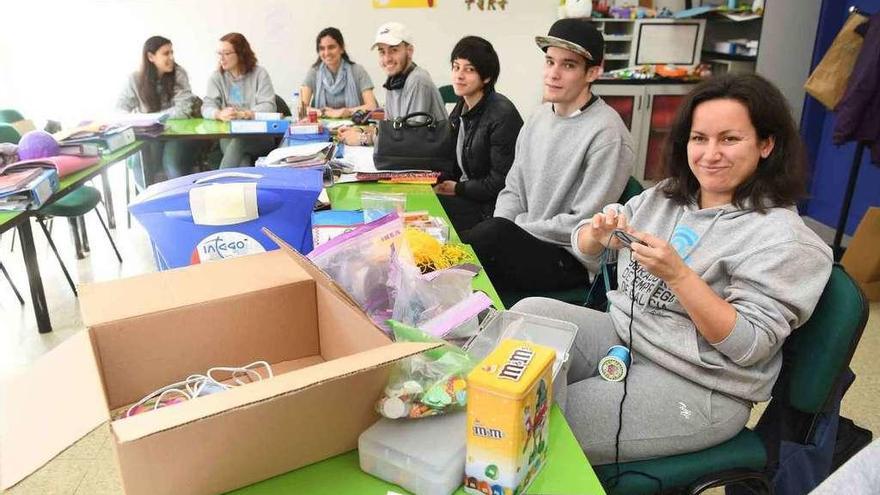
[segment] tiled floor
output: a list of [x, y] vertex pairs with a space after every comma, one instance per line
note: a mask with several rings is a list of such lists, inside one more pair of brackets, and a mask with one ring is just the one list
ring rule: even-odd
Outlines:
[[[39, 229], [35, 227], [35, 235], [47, 299], [55, 331], [42, 335], [37, 332], [30, 305], [20, 306], [4, 280], [0, 280], [0, 375], [8, 376], [25, 366], [74, 333], [81, 330], [81, 321], [77, 303]], [[125, 262], [119, 265], [94, 214], [87, 215], [91, 253], [85, 260], [76, 261], [66, 221], [56, 222], [53, 237], [75, 281], [90, 282], [129, 276], [155, 270], [145, 231], [135, 223], [127, 229], [124, 205], [124, 168], [117, 164], [110, 173], [116, 204], [117, 228], [113, 233]], [[109, 429], [104, 424], [69, 448], [39, 471], [9, 491], [13, 495], [31, 494], [48, 495], [86, 494], [90, 495], [119, 494], [122, 490], [113, 455]], [[873, 303], [871, 318], [853, 362], [853, 367], [858, 377], [843, 402], [843, 414], [880, 434], [880, 362], [875, 357], [880, 354], [880, 303]], [[0, 257], [27, 298], [26, 277], [18, 248], [10, 252], [11, 233], [7, 232], [0, 241]], [[760, 413], [760, 407], [753, 410], [753, 421]]]

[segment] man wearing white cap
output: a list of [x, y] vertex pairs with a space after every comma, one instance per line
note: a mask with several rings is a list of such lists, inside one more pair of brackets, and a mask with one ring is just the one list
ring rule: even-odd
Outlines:
[[588, 282], [587, 262], [572, 248], [571, 235], [579, 221], [591, 217], [605, 206], [618, 200], [632, 171], [634, 152], [630, 135], [618, 114], [590, 91], [591, 84], [600, 75], [604, 49], [603, 37], [588, 20], [561, 19], [553, 24], [547, 36], [536, 36], [536, 43], [545, 53], [543, 86], [545, 103], [532, 114], [519, 133], [513, 164], [497, 200], [494, 217], [483, 221], [462, 236], [462, 240], [472, 246], [496, 289], [503, 293], [565, 290], [584, 285]]
[[[412, 34], [403, 24], [396, 22], [388, 22], [379, 27], [372, 49], [377, 49], [379, 57], [379, 64], [388, 77], [383, 86], [386, 90], [385, 105], [385, 119], [390, 120], [417, 112], [424, 112], [433, 116], [436, 121], [444, 120], [448, 118], [442, 98], [429, 73], [414, 63], [412, 59], [414, 49]], [[374, 136], [371, 131], [364, 132], [356, 128], [347, 128], [339, 132], [346, 145], [362, 145], [373, 144]]]

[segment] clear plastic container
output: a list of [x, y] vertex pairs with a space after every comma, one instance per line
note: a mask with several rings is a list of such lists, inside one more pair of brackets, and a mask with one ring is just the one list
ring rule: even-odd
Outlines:
[[365, 191], [361, 193], [361, 203], [365, 222], [368, 223], [391, 213], [395, 212], [402, 216], [405, 209], [406, 199], [406, 195], [402, 193], [382, 193], [370, 191]]
[[564, 410], [566, 398], [566, 377], [570, 363], [570, 351], [578, 329], [574, 323], [529, 314], [510, 311], [498, 311], [485, 318], [481, 324], [481, 331], [470, 340], [464, 347], [475, 360], [482, 360], [504, 339], [522, 340], [553, 348], [556, 352], [556, 359], [553, 365], [553, 398]]
[[414, 420], [392, 420], [383, 418], [361, 434], [358, 444], [360, 464], [362, 470], [385, 481], [396, 484], [418, 495], [448, 495], [456, 490], [463, 482], [466, 451], [466, 413], [462, 412]]

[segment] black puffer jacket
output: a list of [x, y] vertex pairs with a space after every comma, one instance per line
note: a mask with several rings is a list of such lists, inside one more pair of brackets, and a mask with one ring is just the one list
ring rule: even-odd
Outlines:
[[[455, 189], [455, 195], [484, 204], [484, 209], [487, 216], [491, 216], [494, 209], [496, 198], [505, 185], [506, 176], [513, 162], [517, 137], [523, 122], [519, 112], [510, 100], [497, 92], [491, 91], [485, 95], [475, 107], [461, 115], [464, 101], [461, 97], [450, 115], [449, 121], [453, 128], [456, 141], [461, 128], [460, 116], [464, 122], [465, 137], [462, 152], [462, 166], [466, 172], [469, 180], [458, 183]], [[461, 170], [456, 168], [456, 180], [460, 180]]]

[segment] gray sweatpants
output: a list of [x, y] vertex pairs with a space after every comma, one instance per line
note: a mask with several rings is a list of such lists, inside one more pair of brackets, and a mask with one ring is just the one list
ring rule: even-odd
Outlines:
[[[718, 444], [736, 435], [745, 425], [749, 418], [750, 407], [747, 403], [713, 391], [642, 358], [636, 353], [628, 371], [626, 400], [623, 407], [623, 426], [620, 437], [619, 454], [621, 462], [667, 456], [696, 451]], [[569, 370], [565, 417], [592, 465], [612, 463], [615, 459], [615, 440], [618, 424], [619, 405], [623, 394], [624, 382], [609, 382], [598, 375], [598, 363], [612, 345], [627, 345], [619, 337], [608, 314], [546, 298], [526, 298], [510, 310], [573, 322], [579, 327], [571, 354], [571, 366]]]

